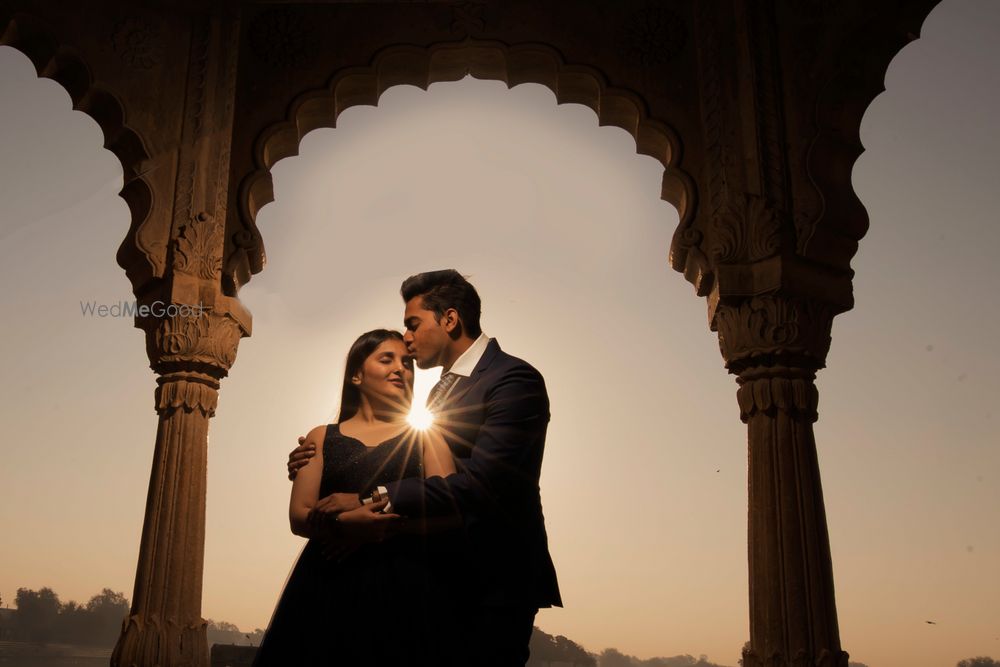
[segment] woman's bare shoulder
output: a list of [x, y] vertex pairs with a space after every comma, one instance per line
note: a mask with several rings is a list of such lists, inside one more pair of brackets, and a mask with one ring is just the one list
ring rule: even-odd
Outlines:
[[326, 436], [328, 427], [329, 425], [325, 424], [314, 427], [307, 433], [304, 444], [315, 444], [317, 453], [321, 453]]

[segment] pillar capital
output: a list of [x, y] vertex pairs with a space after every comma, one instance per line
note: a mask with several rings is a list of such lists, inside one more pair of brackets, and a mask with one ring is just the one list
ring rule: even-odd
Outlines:
[[170, 245], [171, 268], [167, 276], [141, 298], [135, 326], [145, 331], [147, 352], [151, 368], [159, 375], [156, 393], [156, 408], [159, 413], [182, 406], [189, 410], [199, 408], [207, 418], [214, 415], [220, 380], [225, 377], [235, 361], [240, 338], [251, 335], [252, 317], [238, 298], [226, 295], [221, 288], [221, 261], [223, 245], [223, 220], [218, 220], [210, 212], [199, 211], [178, 227], [178, 233]]
[[812, 379], [816, 370], [823, 368], [830, 347], [832, 322], [836, 309], [832, 305], [814, 299], [772, 293], [716, 304], [711, 327], [718, 331], [720, 349], [728, 370], [744, 380], [773, 377]]
[[229, 315], [206, 311], [200, 314], [188, 315], [175, 314], [161, 319], [147, 329], [147, 348], [153, 369], [158, 373], [155, 401], [157, 412], [161, 414], [182, 407], [187, 410], [199, 409], [207, 419], [215, 415], [220, 379], [225, 376], [235, 360], [239, 338], [245, 334], [236, 320]]
[[198, 311], [196, 306], [185, 304], [171, 304], [177, 311], [156, 321], [147, 330], [148, 351], [153, 369], [161, 375], [181, 370], [198, 371], [217, 380], [225, 376], [235, 361], [239, 339], [245, 334], [238, 321], [228, 313], [220, 313], [213, 310]]

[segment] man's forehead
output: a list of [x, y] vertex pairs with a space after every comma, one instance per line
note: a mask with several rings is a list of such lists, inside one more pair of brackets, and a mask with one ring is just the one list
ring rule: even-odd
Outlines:
[[420, 317], [425, 312], [430, 312], [423, 308], [423, 302], [422, 297], [417, 296], [406, 302], [405, 306], [404, 319], [408, 319], [412, 317]]

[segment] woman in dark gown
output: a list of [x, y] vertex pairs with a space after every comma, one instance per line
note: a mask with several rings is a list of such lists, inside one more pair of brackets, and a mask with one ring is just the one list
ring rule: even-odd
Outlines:
[[[413, 376], [412, 365], [399, 332], [378, 329], [359, 336], [348, 355], [339, 422], [314, 428], [305, 439], [316, 444], [316, 455], [295, 477], [290, 505], [290, 521], [294, 533], [310, 538], [288, 578], [254, 662], [254, 667], [279, 667], [370, 664], [386, 666], [435, 664], [435, 632], [428, 626], [429, 618], [439, 620], [428, 576], [426, 541], [421, 535], [395, 531], [382, 542], [351, 546], [349, 529], [323, 501], [337, 492], [368, 496], [379, 486], [408, 476], [453, 473], [454, 465], [443, 441], [409, 429], [405, 420], [409, 410]], [[354, 510], [372, 512], [371, 520], [398, 527], [396, 515], [379, 513], [385, 502]]]

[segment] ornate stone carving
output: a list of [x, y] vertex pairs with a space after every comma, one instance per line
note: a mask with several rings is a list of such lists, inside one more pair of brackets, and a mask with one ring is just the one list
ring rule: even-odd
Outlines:
[[[665, 165], [664, 196], [678, 207], [681, 219], [670, 262], [707, 294], [712, 283], [708, 244], [719, 233], [712, 261], [728, 260], [733, 289], [713, 293], [713, 321], [728, 368], [738, 374], [740, 411], [749, 424], [751, 531], [751, 631], [755, 648], [747, 654], [746, 665], [843, 667], [847, 656], [839, 649], [828, 548], [811, 424], [817, 404], [812, 374], [826, 360], [831, 316], [822, 306], [777, 295], [733, 301], [774, 289], [829, 296], [832, 277], [783, 263], [796, 249], [751, 265], [773, 264], [778, 280], [753, 282], [756, 273], [737, 264], [774, 253], [776, 243], [796, 241], [798, 253], [844, 278], [867, 219], [850, 186], [850, 170], [861, 148], [856, 131], [868, 102], [879, 92], [888, 60], [915, 34], [935, 0], [909, 0], [835, 7], [833, 0], [769, 3], [694, 1], [698, 73], [678, 71], [678, 98], [663, 102], [656, 91], [665, 88], [647, 68], [684, 53], [676, 26], [660, 20], [678, 6], [654, 0], [622, 25], [630, 63], [615, 59], [565, 64], [559, 45], [573, 26], [559, 22], [572, 3], [491, 3], [469, 0], [439, 5], [443, 23], [416, 27], [402, 51], [386, 43], [386, 57], [354, 59], [350, 46], [369, 47], [364, 29], [340, 53], [348, 66], [328, 97], [282, 101], [281, 121], [236, 176], [250, 169], [253, 200], [228, 230], [248, 275], [263, 268], [263, 247], [252, 217], [271, 196], [268, 168], [296, 148], [303, 134], [351, 105], [377, 99], [386, 84], [446, 81], [467, 64], [509, 82], [532, 81], [550, 86], [562, 101], [581, 102], [634, 135], [640, 153], [656, 156]], [[232, 114], [232, 73], [238, 48], [232, 20], [219, 32], [218, 5], [184, 4], [182, 34], [156, 35], [140, 20], [93, 19], [94, 8], [84, 4], [0, 0], [0, 17], [8, 19], [13, 6], [26, 12], [0, 30], [0, 40], [28, 54], [38, 72], [63, 84], [81, 110], [98, 120], [108, 146], [123, 163], [133, 226], [120, 260], [138, 290], [178, 278], [197, 295], [218, 271], [208, 227], [202, 237], [190, 217], [204, 210], [223, 226], [228, 190], [229, 127], [221, 119]], [[161, 378], [156, 400], [161, 419], [133, 612], [113, 664], [203, 665], [208, 662], [200, 604], [207, 423], [216, 405], [218, 379], [231, 364], [238, 338], [229, 317], [212, 312], [205, 323], [182, 320], [151, 324], [152, 359]], [[222, 3], [257, 18], [240, 59], [250, 67], [301, 67], [326, 45], [324, 29], [301, 19], [316, 6]], [[126, 68], [146, 69], [164, 66], [167, 38], [191, 45], [184, 92], [150, 109], [148, 91], [130, 85], [148, 77], [132, 77], [113, 93], [101, 88]], [[439, 50], [414, 47], [439, 40], [451, 16], [454, 32], [477, 36], [489, 26], [497, 42], [465, 41], [467, 61], [435, 57]], [[290, 91], [317, 85], [314, 70], [301, 70], [285, 83]], [[693, 135], [697, 102], [684, 94], [699, 88], [704, 137]], [[93, 40], [84, 32], [99, 25], [99, 59], [83, 58]], [[250, 107], [274, 90], [265, 86], [240, 97]], [[32, 13], [57, 17], [58, 32], [42, 29]], [[124, 120], [149, 124], [147, 144]], [[605, 0], [609, 16], [629, 11], [621, 3]], [[182, 126], [182, 136], [160, 137], [161, 128]], [[524, 33], [521, 11], [525, 20], [545, 16]], [[494, 23], [491, 7], [511, 14]], [[608, 84], [612, 81], [638, 87], [629, 92]], [[257, 138], [260, 127], [247, 127], [243, 136]], [[399, 7], [374, 1], [389, 15]], [[649, 118], [651, 107], [671, 118]], [[511, 45], [527, 37], [542, 42]], [[684, 132], [684, 144], [669, 124]]]
[[473, 36], [482, 33], [486, 27], [485, 11], [487, 4], [486, 0], [459, 0], [451, 3], [452, 9], [452, 15], [451, 32]]
[[777, 41], [774, 31], [773, 9], [771, 3], [747, 3], [749, 15], [746, 33], [753, 64], [753, 88], [757, 143], [756, 152], [762, 194], [772, 205], [783, 210], [788, 206], [785, 124], [782, 112], [781, 76]]
[[174, 192], [170, 266], [176, 272], [215, 282], [220, 279], [224, 249], [224, 228], [230, 188], [229, 171], [238, 50], [239, 22], [233, 15], [205, 17], [192, 25], [181, 144], [178, 153]]
[[266, 64], [279, 68], [300, 67], [312, 62], [320, 43], [320, 36], [313, 24], [306, 20], [296, 8], [284, 6], [269, 8], [263, 11], [252, 20], [249, 29], [249, 45], [253, 55]]
[[[98, 64], [85, 56], [78, 45], [70, 46], [61, 40], [66, 36], [61, 30], [57, 33], [31, 13], [32, 3], [22, 0], [7, 2], [0, 1], [0, 44], [19, 50], [31, 59], [37, 72], [62, 86], [70, 97], [75, 109], [90, 116], [102, 129], [105, 147], [117, 157], [122, 167], [124, 184], [119, 194], [129, 207], [131, 223], [117, 256], [119, 265], [124, 268], [136, 291], [142, 289], [153, 275], [162, 275], [165, 245], [158, 248], [140, 235], [139, 226], [151, 218], [152, 192], [151, 180], [146, 180], [146, 173], [152, 163], [147, 140], [140, 132], [140, 128], [126, 124], [131, 115], [129, 89], [124, 86], [111, 88], [106, 77], [99, 77], [94, 71]], [[111, 40], [111, 19], [101, 23], [103, 32], [99, 40], [102, 50]], [[92, 25], [89, 21], [72, 19], [66, 25], [71, 28]], [[87, 11], [82, 5], [66, 5], [67, 9]]]
[[688, 30], [682, 17], [676, 13], [662, 6], [652, 4], [630, 15], [622, 28], [618, 41], [620, 49], [642, 65], [647, 66], [659, 65], [668, 62], [678, 55], [687, 43]]
[[727, 136], [724, 129], [727, 113], [727, 96], [722, 95], [719, 33], [716, 14], [708, 9], [708, 3], [700, 2], [695, 6], [698, 41], [698, 57], [701, 113], [705, 151], [705, 169], [707, 177], [703, 185], [707, 191], [707, 216], [713, 220], [720, 214], [723, 204], [728, 199], [729, 175], [729, 154]]
[[175, 272], [184, 273], [205, 279], [217, 279], [221, 271], [221, 258], [222, 244], [220, 227], [215, 223], [212, 216], [205, 212], [200, 212], [181, 228], [181, 233], [175, 240], [173, 260], [173, 268]]
[[207, 312], [195, 315], [174, 314], [159, 321], [152, 333], [152, 346], [150, 357], [156, 368], [171, 364], [204, 365], [219, 372], [219, 377], [224, 376], [234, 363], [242, 331], [238, 323], [230, 317]]
[[723, 94], [723, 87], [718, 18], [707, 2], [698, 2], [694, 8], [694, 21], [697, 38], [698, 84], [704, 148], [704, 159], [700, 181], [698, 215], [687, 219], [688, 228], [677, 227], [671, 246], [670, 261], [674, 268], [683, 272], [686, 279], [694, 284], [699, 295], [707, 294], [714, 282], [714, 267], [709, 259], [710, 249], [702, 244], [704, 236], [700, 231], [695, 242], [693, 225], [703, 225], [707, 230], [711, 222], [720, 220], [729, 195], [732, 178], [730, 157], [733, 153], [729, 145], [727, 95]]
[[156, 391], [155, 400], [157, 412], [166, 414], [181, 407], [187, 411], [198, 410], [207, 418], [213, 417], [217, 408], [219, 387], [207, 381], [203, 382], [196, 380], [194, 375], [186, 374], [167, 374], [158, 378], [159, 385]]
[[812, 373], [803, 373], [799, 370], [782, 367], [771, 367], [764, 369], [755, 369], [759, 372], [745, 371], [738, 379], [739, 387], [737, 395], [741, 419], [745, 424], [757, 412], [773, 415], [777, 410], [814, 423], [818, 417], [818, 394]]
[[720, 305], [716, 310], [713, 325], [718, 330], [720, 350], [730, 372], [739, 373], [750, 367], [779, 365], [815, 370], [823, 367], [830, 346], [833, 309], [817, 301], [771, 295], [750, 298], [735, 305]]
[[698, 247], [702, 241], [703, 235], [700, 231], [694, 228], [687, 228], [680, 233], [678, 245], [687, 250]]
[[781, 220], [777, 212], [761, 197], [745, 193], [741, 200], [736, 203], [728, 203], [712, 222], [713, 234], [708, 254], [717, 262], [722, 263], [742, 261], [747, 262], [757, 261], [776, 254], [780, 248], [781, 236]]
[[[230, 187], [231, 187], [229, 169], [232, 144], [232, 131], [224, 133], [220, 139], [219, 156], [216, 184], [215, 217], [224, 227], [227, 215]], [[232, 126], [239, 55], [238, 41], [239, 37], [239, 31], [238, 26], [234, 26], [230, 38], [230, 47], [224, 51], [225, 63], [223, 70], [223, 78], [225, 91], [222, 116], [228, 128]]]
[[115, 24], [112, 32], [111, 41], [112, 48], [115, 52], [126, 65], [135, 69], [148, 70], [158, 65], [162, 59], [162, 47], [159, 29], [156, 25], [144, 17], [134, 16], [126, 16]]
[[190, 220], [194, 208], [197, 164], [194, 143], [201, 131], [203, 114], [205, 109], [205, 92], [211, 36], [210, 26], [207, 21], [196, 21], [192, 31], [184, 114], [184, 125], [182, 133], [185, 144], [180, 151], [179, 162], [174, 195], [174, 220]]
[[[267, 126], [257, 134], [253, 155], [253, 170], [243, 176], [240, 184], [238, 202], [240, 221], [248, 234], [232, 232], [233, 245], [224, 263], [227, 280], [238, 288], [264, 267], [263, 249], [255, 219], [259, 210], [274, 198], [270, 169], [278, 160], [296, 154], [304, 132], [320, 127], [336, 127], [336, 114], [358, 103], [374, 104], [381, 94], [380, 83], [390, 79], [394, 85], [407, 84], [423, 88], [436, 81], [453, 80], [457, 63], [467, 63], [470, 68], [485, 60], [504, 64], [500, 78], [511, 86], [527, 82], [541, 83], [553, 90], [559, 101], [585, 104], [597, 113], [603, 124], [613, 124], [626, 130], [635, 138], [638, 153], [654, 157], [665, 166], [661, 197], [675, 206], [681, 219], [680, 234], [691, 226], [698, 196], [693, 178], [678, 165], [683, 150], [675, 129], [664, 120], [649, 118], [644, 99], [630, 91], [609, 86], [601, 72], [577, 63], [567, 64], [556, 50], [542, 44], [530, 43], [507, 45], [496, 41], [468, 40], [433, 44], [425, 49], [401, 44], [384, 50], [369, 65], [348, 67], [333, 73], [329, 85], [300, 92], [283, 120]], [[690, 268], [701, 295], [708, 294], [707, 262], [695, 254], [698, 261], [687, 262], [692, 255], [678, 243], [671, 244], [671, 265]]]

